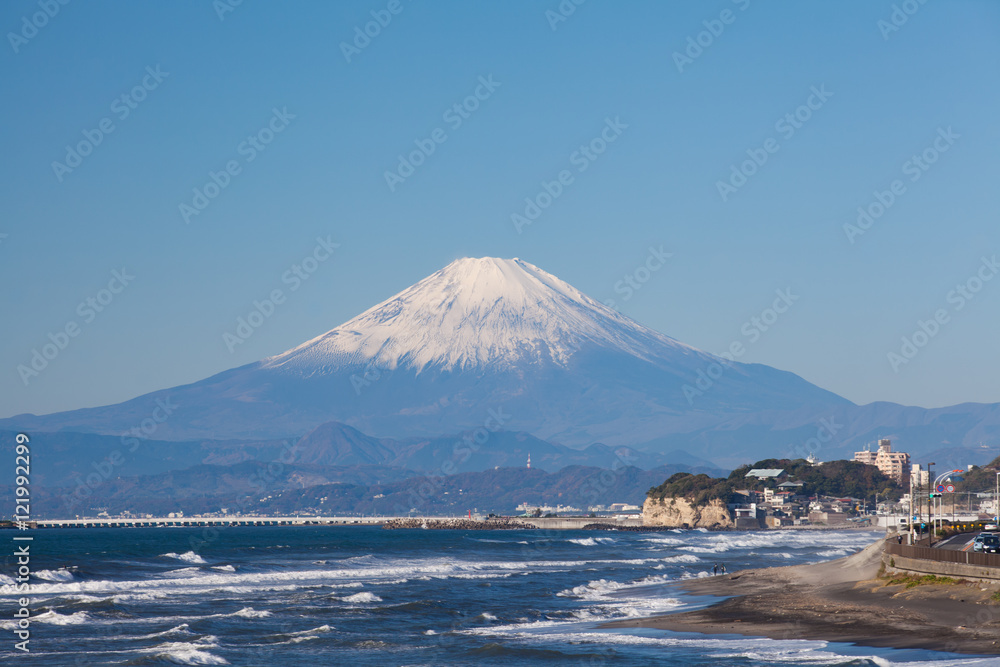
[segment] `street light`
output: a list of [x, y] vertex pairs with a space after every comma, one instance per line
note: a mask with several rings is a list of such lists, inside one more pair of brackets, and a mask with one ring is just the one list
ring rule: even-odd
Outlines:
[[[939, 526], [943, 526], [943, 496], [937, 492], [938, 485], [944, 480], [964, 471], [963, 469], [954, 469], [942, 473], [935, 479], [929, 491], [929, 498], [938, 497], [938, 513], [935, 521]], [[934, 525], [932, 523], [932, 533], [934, 529]]]

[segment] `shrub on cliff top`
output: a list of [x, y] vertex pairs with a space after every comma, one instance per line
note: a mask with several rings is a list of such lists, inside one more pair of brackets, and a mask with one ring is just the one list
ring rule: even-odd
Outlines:
[[695, 475], [683, 472], [674, 474], [659, 486], [651, 488], [647, 495], [651, 498], [657, 499], [672, 498], [684, 498], [697, 505], [705, 504], [712, 500], [717, 499], [725, 503], [729, 503], [735, 486], [726, 479], [710, 477], [704, 474]]

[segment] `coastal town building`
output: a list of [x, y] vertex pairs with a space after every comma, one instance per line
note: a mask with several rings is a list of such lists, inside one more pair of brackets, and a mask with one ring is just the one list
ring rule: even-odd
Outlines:
[[904, 484], [909, 473], [910, 459], [909, 454], [905, 452], [893, 452], [890, 439], [880, 439], [878, 443], [878, 451], [872, 452], [870, 448], [863, 451], [855, 452], [853, 461], [875, 466], [885, 475], [893, 479], [899, 484]]
[[613, 512], [637, 512], [641, 511], [641, 507], [637, 505], [626, 503], [613, 503], [609, 506], [609, 510]]
[[577, 507], [566, 505], [551, 506], [546, 504], [542, 505], [529, 504], [525, 502], [514, 508], [518, 511], [525, 513], [538, 512], [544, 514], [580, 514], [583, 510]]
[[760, 479], [775, 479], [780, 477], [786, 472], [782, 469], [752, 469], [744, 476], [748, 478], [752, 477]]

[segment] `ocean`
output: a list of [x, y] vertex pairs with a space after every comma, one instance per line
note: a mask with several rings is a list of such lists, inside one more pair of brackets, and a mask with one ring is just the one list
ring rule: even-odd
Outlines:
[[0, 663], [40, 665], [359, 665], [740, 665], [991, 665], [996, 661], [924, 651], [865, 648], [827, 642], [684, 634], [653, 630], [601, 630], [601, 621], [657, 614], [705, 604], [706, 600], [680, 594], [671, 582], [709, 575], [714, 564], [724, 564], [729, 570], [817, 562], [851, 554], [876, 540], [881, 533], [850, 531], [711, 532], [696, 530], [662, 532], [383, 530], [376, 527], [233, 527], [225, 528], [61, 529], [31, 531], [32, 603], [30, 655], [16, 650], [12, 613], [17, 604], [10, 556], [0, 582], [1, 625]]

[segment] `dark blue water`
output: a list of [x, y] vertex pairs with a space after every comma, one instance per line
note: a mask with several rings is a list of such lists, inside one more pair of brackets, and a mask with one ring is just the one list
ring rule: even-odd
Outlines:
[[[670, 582], [706, 575], [718, 561], [733, 569], [820, 561], [852, 553], [877, 539], [878, 533], [826, 532], [708, 533], [694, 530], [644, 534], [585, 531], [491, 531], [385, 530], [369, 527], [235, 527], [207, 533], [201, 528], [34, 530], [31, 657], [13, 651], [12, 621], [4, 619], [0, 663], [28, 665], [150, 665], [169, 664], [296, 665], [748, 665], [987, 665], [990, 661], [925, 652], [859, 648], [816, 641], [781, 641], [733, 636], [679, 635], [656, 630], [612, 631], [598, 629], [600, 621], [673, 611], [700, 602], [678, 592]], [[0, 588], [0, 604], [12, 612], [15, 597], [8, 577]]]

